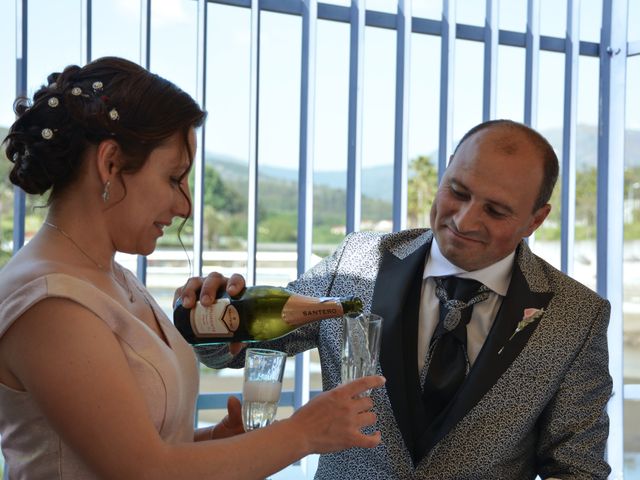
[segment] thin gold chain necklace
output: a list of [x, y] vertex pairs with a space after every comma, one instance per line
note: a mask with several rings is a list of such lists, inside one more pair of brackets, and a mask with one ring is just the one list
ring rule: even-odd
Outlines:
[[[101, 270], [107, 273], [127, 292], [130, 302], [132, 303], [136, 301], [134, 294], [128, 283], [125, 272], [120, 268], [123, 280], [122, 282], [115, 274], [115, 269], [107, 270], [104, 265], [98, 262], [85, 251], [68, 233], [58, 226], [45, 220], [44, 224], [54, 229], [71, 242], [80, 253], [81, 253]], [[115, 261], [113, 265], [115, 268]]]

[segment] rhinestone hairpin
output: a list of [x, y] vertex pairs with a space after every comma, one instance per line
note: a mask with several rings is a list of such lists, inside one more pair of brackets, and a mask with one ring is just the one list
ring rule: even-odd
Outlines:
[[109, 118], [114, 121], [115, 121], [119, 119], [119, 115], [118, 111], [114, 108], [109, 111]]
[[75, 96], [80, 96], [82, 93], [82, 89], [79, 87], [73, 87], [71, 90], [71, 94]]
[[41, 130], [41, 136], [46, 140], [50, 140], [52, 137], [53, 139], [53, 131], [49, 128], [45, 128]]
[[59, 104], [59, 99], [56, 97], [51, 97], [50, 99], [49, 97], [47, 104], [48, 102], [49, 107], [56, 108]]
[[92, 85], [93, 90], [95, 91], [102, 90], [103, 86], [103, 83], [100, 81], [95, 81]]

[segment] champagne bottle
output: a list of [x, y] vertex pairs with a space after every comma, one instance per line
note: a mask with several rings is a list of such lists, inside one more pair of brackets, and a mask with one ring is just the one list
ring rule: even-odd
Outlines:
[[226, 293], [209, 307], [203, 307], [198, 301], [193, 309], [188, 309], [183, 306], [181, 300], [177, 301], [173, 314], [175, 326], [189, 343], [196, 345], [232, 342], [250, 342], [270, 340], [281, 337], [306, 324], [326, 318], [340, 317], [346, 313], [363, 311], [361, 299], [352, 296], [344, 297], [327, 297], [317, 298], [294, 294], [281, 287], [263, 286], [246, 287], [240, 295], [230, 298]]

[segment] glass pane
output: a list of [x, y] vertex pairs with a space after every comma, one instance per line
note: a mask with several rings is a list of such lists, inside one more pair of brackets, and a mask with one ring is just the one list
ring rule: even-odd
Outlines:
[[263, 12], [261, 26], [261, 41], [259, 111], [259, 135], [258, 156], [259, 160], [258, 191], [258, 238], [257, 283], [262, 284], [284, 285], [297, 277], [296, 261], [297, 257], [298, 180], [300, 114], [301, 50], [301, 18], [297, 16]]
[[[580, 39], [585, 41], [600, 42], [600, 30], [602, 22], [602, 12], [603, 8], [602, 4], [602, 0], [582, 0], [580, 7], [581, 10], [579, 14], [580, 26]], [[638, 3], [636, 2], [628, 2], [631, 3]]]
[[[151, 23], [150, 70], [173, 82], [195, 98], [196, 50], [196, 5], [188, 0], [167, 2], [152, 2]], [[166, 229], [163, 236], [159, 240], [155, 251], [147, 257], [147, 285], [152, 294], [170, 318], [172, 314], [172, 300], [175, 289], [184, 284], [187, 278], [192, 275], [190, 259], [193, 242], [192, 233], [192, 221], [187, 222], [184, 229], [180, 230], [182, 222], [179, 218], [175, 218], [170, 228]], [[137, 256], [119, 254], [118, 259], [135, 272]]]
[[315, 134], [313, 228], [313, 263], [330, 254], [345, 236], [346, 205], [346, 179], [348, 152], [349, 72], [349, 47], [350, 37], [349, 24], [325, 21], [319, 21], [317, 32], [316, 87], [316, 103]]
[[141, 6], [139, 0], [130, 1], [92, 0], [92, 58], [98, 58], [105, 56], [119, 56], [141, 64], [145, 60], [141, 58], [141, 23], [146, 20], [146, 16], [142, 18]]
[[437, 156], [438, 144], [440, 88], [440, 37], [414, 34], [411, 40], [411, 69], [409, 113], [409, 158], [407, 214], [407, 224], [409, 228], [430, 226], [429, 213], [437, 185]]
[[498, 51], [497, 74], [497, 82], [496, 117], [508, 119], [521, 122], [524, 120], [524, 99], [525, 77], [525, 50], [519, 47], [499, 46]]
[[173, 82], [196, 99], [197, 73], [197, 54], [198, 50], [197, 41], [197, 3], [190, 0], [173, 0], [164, 2], [152, 2], [151, 19], [150, 70], [164, 77]]
[[631, 42], [635, 42], [640, 41], [640, 2], [636, 1], [629, 1], [628, 6], [628, 19], [627, 23], [628, 27], [628, 40]]
[[454, 91], [453, 96], [454, 100], [453, 133], [454, 145], [471, 128], [482, 121], [483, 83], [482, 73], [484, 69], [483, 61], [484, 55], [484, 47], [482, 43], [463, 40], [456, 40], [455, 52]]
[[564, 38], [566, 34], [566, 24], [567, 2], [566, 0], [540, 0], [540, 34], [547, 36], [560, 37]]
[[527, 11], [527, 0], [499, 0], [499, 21], [500, 29], [521, 32], [526, 31]]
[[208, 27], [206, 97], [208, 115], [205, 129], [206, 155], [205, 166], [203, 243], [205, 252], [203, 268], [205, 272], [218, 271], [226, 275], [246, 272], [247, 256], [248, 163], [250, 126], [250, 45], [251, 13], [250, 9], [208, 4]]
[[624, 427], [624, 478], [635, 479], [640, 478], [640, 431], [637, 427], [640, 423], [640, 400], [626, 400], [624, 403], [624, 419], [625, 423]]
[[[626, 108], [625, 156], [624, 219], [623, 283], [624, 287], [623, 307], [624, 321], [624, 382], [630, 384], [640, 384], [640, 269], [638, 265], [640, 261], [640, 164], [639, 160], [640, 142], [640, 115], [637, 108]], [[640, 55], [627, 59], [627, 80], [626, 91], [627, 105], [640, 105]], [[637, 455], [637, 468], [640, 473], [640, 439], [636, 438], [634, 450]], [[639, 419], [633, 424], [625, 417], [625, 430], [632, 430], [631, 425], [638, 425]], [[636, 409], [639, 403], [635, 401]]]
[[485, 7], [486, 3], [485, 0], [457, 0], [456, 7], [456, 24], [462, 24], [484, 26], [485, 22]]
[[[45, 83], [48, 75], [53, 72], [60, 72], [69, 64], [83, 64], [81, 34], [81, 0], [62, 0], [54, 2], [46, 0], [30, 0], [28, 8], [28, 78], [27, 87], [30, 94]], [[66, 48], [52, 48], [52, 44], [64, 46]]]
[[[540, 55], [539, 68], [538, 115], [537, 129], [550, 141], [561, 163], [563, 140], [564, 70], [564, 54], [541, 51]], [[549, 216], [531, 239], [530, 244], [534, 252], [559, 269], [561, 258], [560, 235], [561, 209], [561, 178], [559, 178], [551, 198], [552, 209]]]
[[598, 146], [597, 129], [598, 121], [599, 59], [590, 57], [580, 57], [579, 62], [578, 97], [578, 115], [576, 165], [576, 225], [575, 236], [576, 242], [574, 256], [574, 276], [591, 289], [596, 290], [596, 236], [597, 232], [596, 217], [597, 192], [596, 188], [597, 172], [597, 152]]
[[440, 20], [442, 16], [442, 0], [432, 0], [428, 1], [414, 1], [412, 5], [412, 16], [433, 19]]
[[365, 33], [364, 92], [362, 164], [362, 211], [361, 230], [391, 231], [393, 183], [394, 136], [395, 108], [395, 78], [396, 64], [395, 60], [396, 36], [394, 31], [367, 27]]
[[390, 13], [396, 13], [397, 9], [397, 1], [393, 0], [366, 0], [365, 6], [367, 10], [371, 10]]

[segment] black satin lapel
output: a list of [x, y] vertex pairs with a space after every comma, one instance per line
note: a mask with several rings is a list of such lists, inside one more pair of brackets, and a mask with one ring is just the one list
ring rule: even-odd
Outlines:
[[[383, 333], [381, 343], [380, 361], [382, 372], [387, 380], [385, 385], [396, 420], [408, 450], [413, 452], [413, 431], [415, 406], [418, 399], [417, 354], [418, 315], [420, 302], [421, 282], [428, 245], [426, 244], [402, 260], [388, 251], [383, 252], [374, 290], [371, 311], [383, 317]], [[411, 397], [407, 392], [415, 392]]]
[[539, 319], [533, 322], [509, 340], [523, 316], [524, 308], [546, 308], [552, 297], [553, 292], [531, 292], [520, 268], [516, 262], [509, 288], [486, 340], [469, 374], [460, 389], [446, 414], [441, 417], [442, 421], [426, 431], [418, 443], [418, 447], [426, 454], [439, 441], [471, 410], [497, 381], [522, 350], [539, 323]]

